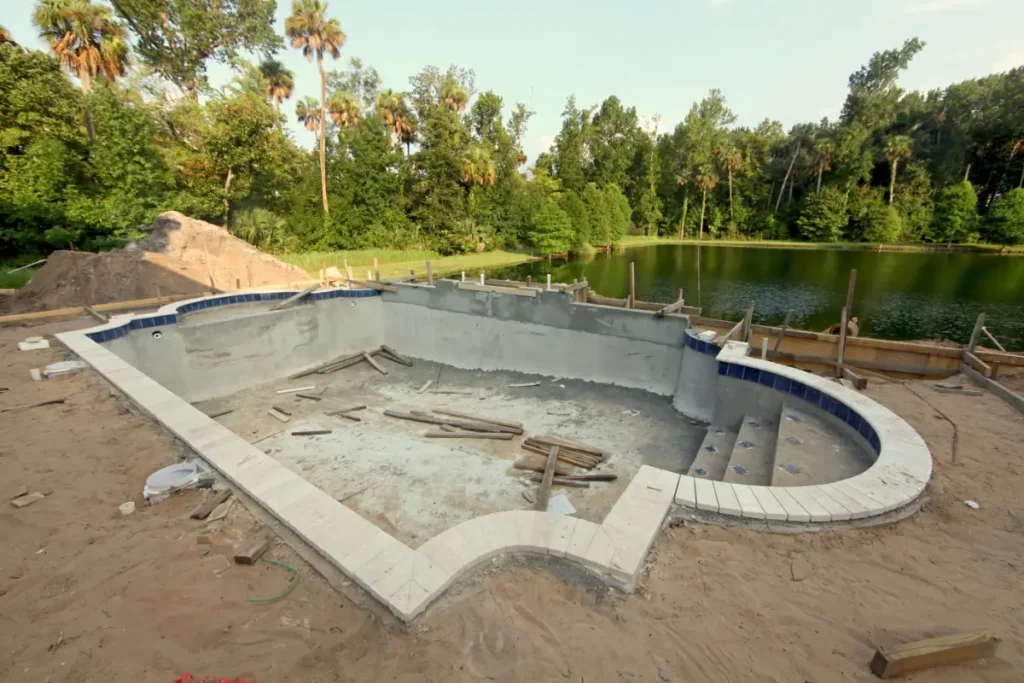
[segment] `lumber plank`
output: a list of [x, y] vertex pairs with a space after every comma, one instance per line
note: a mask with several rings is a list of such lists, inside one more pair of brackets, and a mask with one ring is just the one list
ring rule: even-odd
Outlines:
[[[545, 470], [545, 465], [534, 464], [520, 459], [513, 464], [513, 468], [542, 474]], [[567, 476], [571, 474], [568, 470], [557, 466], [556, 462], [555, 475], [558, 476]]]
[[536, 497], [535, 510], [543, 512], [546, 512], [550, 498], [550, 494], [554, 476], [555, 466], [558, 459], [559, 446], [552, 446], [549, 450], [544, 472], [540, 477], [541, 483]]
[[[556, 476], [552, 478], [552, 486], [562, 486], [578, 488], [590, 488], [590, 483], [586, 481], [580, 481], [564, 477]], [[531, 481], [543, 483], [543, 475], [533, 474], [530, 478]]]
[[390, 347], [386, 345], [381, 345], [380, 350], [392, 357], [397, 362], [407, 366], [413, 366], [413, 362], [400, 354]]
[[270, 307], [268, 310], [272, 312], [280, 310], [292, 305], [296, 302], [312, 293], [320, 287], [319, 282], [306, 288], [283, 301]]
[[399, 290], [395, 287], [370, 280], [359, 280], [353, 279], [352, 282], [361, 285], [361, 286], [379, 291], [388, 292], [398, 292]]
[[84, 311], [97, 320], [102, 323], [108, 322], [108, 317], [100, 313], [90, 306], [84, 306]]
[[388, 371], [384, 368], [374, 359], [373, 359], [372, 355], [366, 352], [363, 352], [362, 356], [364, 360], [365, 360], [379, 372], [382, 374], [387, 375]]
[[301, 430], [290, 432], [291, 436], [313, 436], [331, 434], [333, 430]]
[[318, 365], [290, 376], [286, 379], [293, 380], [298, 379], [319, 372], [336, 364], [357, 358], [362, 360], [361, 351], [353, 354], [347, 354]]
[[979, 358], [974, 353], [967, 351], [965, 351], [963, 356], [964, 362], [980, 372], [987, 375], [991, 373], [991, 367]]
[[591, 454], [602, 459], [608, 454], [606, 452], [586, 444], [553, 435], [542, 435], [531, 438], [538, 441], [546, 442]]
[[364, 362], [364, 358], [362, 352], [357, 356], [324, 368], [317, 371], [320, 374], [329, 374], [348, 367]]
[[923, 640], [890, 648], [879, 647], [870, 665], [871, 672], [882, 679], [889, 678], [913, 671], [993, 657], [1002, 639], [983, 632], [972, 632]]
[[24, 409], [28, 409], [56, 404], [65, 404], [65, 398], [61, 398], [59, 399], [55, 399], [29, 404], [24, 404], [16, 406], [10, 408], [0, 409], [0, 413], [5, 412]]
[[[194, 297], [191, 295], [184, 295], [182, 296], [173, 296], [159, 297], [95, 305], [91, 307], [98, 311], [108, 311], [148, 307], [181, 300]], [[85, 314], [85, 306], [26, 313], [9, 315], [0, 317], [0, 324], [73, 315]]]
[[290, 418], [287, 416], [278, 412], [278, 410], [270, 409], [266, 412], [280, 421], [285, 423], [290, 422]]
[[421, 387], [418, 391], [417, 394], [422, 394], [426, 392], [428, 388], [432, 385], [434, 380], [427, 380]]
[[867, 387], [868, 381], [866, 378], [856, 373], [847, 366], [843, 365], [840, 371], [842, 377], [852, 382], [857, 390], [862, 390]]
[[503, 440], [511, 440], [515, 435], [507, 433], [467, 432], [431, 431], [424, 435], [429, 438], [465, 438], [480, 439]]
[[222, 503], [228, 499], [233, 493], [229, 490], [216, 491], [211, 495], [207, 496], [190, 514], [190, 518], [198, 520], [204, 520]]
[[[886, 372], [941, 377], [948, 377], [958, 373], [956, 369], [933, 368], [922, 366], [913, 366], [897, 363], [862, 360], [854, 360], [853, 362], [860, 368]], [[836, 365], [836, 359], [822, 356], [803, 354], [797, 354], [780, 351], [776, 352], [769, 350], [767, 355], [769, 360], [778, 360], [796, 363], [808, 363], [832, 366]]]
[[685, 307], [685, 302], [681, 299], [673, 303], [667, 305], [659, 310], [654, 314], [658, 317], [662, 317], [679, 311]]
[[240, 551], [235, 553], [234, 561], [239, 564], [252, 565], [260, 559], [269, 547], [269, 539], [259, 539], [250, 542]]
[[321, 401], [322, 397], [309, 394], [301, 393], [296, 393], [296, 397], [297, 397], [317, 402]]
[[435, 409], [431, 412], [469, 420], [479, 422], [501, 426], [520, 434], [524, 432], [522, 423], [510, 421], [503, 421], [445, 409]]
[[1007, 388], [995, 380], [991, 380], [964, 363], [960, 367], [960, 371], [977, 384], [993, 393], [1022, 413], [1024, 413], [1024, 397]]
[[471, 431], [479, 432], [500, 433], [510, 433], [507, 428], [486, 424], [446, 418], [440, 418], [417, 412], [406, 413], [390, 410], [385, 410], [383, 415], [387, 416], [430, 424], [439, 425], [448, 425]]

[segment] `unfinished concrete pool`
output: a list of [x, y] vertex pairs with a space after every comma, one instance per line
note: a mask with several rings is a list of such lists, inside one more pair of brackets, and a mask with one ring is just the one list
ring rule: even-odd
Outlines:
[[[455, 580], [495, 556], [523, 553], [546, 555], [574, 563], [627, 591], [634, 588], [656, 536], [673, 508], [690, 509], [716, 521], [735, 519], [773, 529], [881, 519], [910, 507], [923, 491], [931, 474], [931, 457], [921, 437], [894, 412], [827, 378], [752, 357], [746, 343], [717, 341], [714, 334], [693, 328], [687, 315], [610, 308], [577, 302], [573, 293], [537, 287], [508, 288], [441, 280], [433, 284], [403, 281], [366, 289], [321, 289], [273, 311], [296, 292], [248, 292], [186, 301], [166, 306], [154, 315], [116, 318], [97, 328], [58, 335], [60, 340], [295, 534], [406, 622], [415, 618]], [[532, 503], [553, 444], [556, 506]]]

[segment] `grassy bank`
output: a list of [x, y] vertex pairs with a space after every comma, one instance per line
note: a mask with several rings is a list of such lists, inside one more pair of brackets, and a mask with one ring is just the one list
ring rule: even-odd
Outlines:
[[4, 264], [0, 266], [0, 289], [18, 289], [25, 285], [36, 271], [36, 268], [23, 270], [9, 275], [8, 271], [18, 267], [17, 265]]
[[336, 267], [344, 273], [345, 264], [352, 267], [355, 278], [365, 278], [367, 269], [372, 269], [374, 257], [378, 259], [382, 278], [407, 275], [414, 270], [418, 276], [426, 276], [426, 260], [431, 261], [433, 273], [437, 276], [464, 271], [474, 276], [482, 270], [514, 265], [532, 260], [533, 256], [523, 253], [503, 251], [495, 251], [454, 256], [441, 256], [434, 251], [418, 250], [403, 251], [382, 249], [376, 250], [314, 252], [280, 255], [281, 260], [301, 268], [315, 278], [319, 277], [320, 270], [323, 265]]
[[625, 236], [618, 243], [619, 248], [625, 249], [644, 246], [677, 244], [686, 245], [744, 247], [799, 249], [920, 252], [974, 252], [1013, 255], [1024, 255], [1024, 246], [1004, 247], [999, 245], [979, 244], [926, 244], [918, 243], [896, 244], [879, 244], [856, 242], [830, 242], [826, 243], [777, 240], [743, 239], [682, 239], [671, 237]]

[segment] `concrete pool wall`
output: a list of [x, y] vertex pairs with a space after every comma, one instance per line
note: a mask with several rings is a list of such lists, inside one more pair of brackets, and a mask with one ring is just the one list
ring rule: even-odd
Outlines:
[[[931, 456], [921, 437], [898, 416], [868, 398], [831, 381], [788, 367], [749, 357], [747, 345], [730, 342], [723, 350], [693, 334], [686, 318], [576, 303], [565, 293], [534, 290], [512, 292], [442, 280], [435, 285], [396, 284], [397, 292], [331, 290], [317, 293], [285, 310], [270, 312], [266, 303], [287, 298], [294, 292], [249, 293], [170, 304], [152, 316], [120, 316], [94, 329], [59, 334], [57, 338], [316, 550], [406, 621], [413, 619], [457, 578], [494, 555], [527, 552], [567, 558], [626, 590], [634, 589], [648, 553], [673, 503], [728, 516], [785, 523], [816, 523], [875, 517], [911, 504], [923, 492], [931, 473]], [[517, 511], [488, 514], [454, 526], [413, 551], [189, 404], [311, 367], [337, 356], [383, 343], [408, 355], [470, 369], [513, 370], [638, 388], [668, 397], [680, 412], [724, 420], [775, 412], [783, 400], [800, 400], [808, 411], [822, 412], [872, 455], [870, 469], [849, 479], [821, 486], [751, 486], [697, 478], [644, 465], [601, 524], [543, 513]]]

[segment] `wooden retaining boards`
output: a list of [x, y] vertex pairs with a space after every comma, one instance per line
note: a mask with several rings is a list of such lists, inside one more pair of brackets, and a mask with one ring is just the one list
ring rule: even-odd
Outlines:
[[886, 679], [914, 671], [980, 659], [986, 659], [994, 656], [1001, 639], [984, 632], [973, 632], [928, 639], [889, 648], [879, 647], [870, 665], [871, 672], [880, 678]]
[[301, 299], [307, 296], [320, 288], [319, 283], [310, 286], [293, 295], [287, 299], [272, 306], [268, 309], [270, 312], [281, 310], [292, 305]]
[[509, 421], [502, 421], [459, 412], [445, 409], [434, 409], [432, 412], [453, 417], [489, 424], [505, 428], [501, 431], [507, 431], [511, 433], [522, 434], [524, 430], [521, 423]]
[[968, 364], [964, 363], [960, 366], [960, 371], [978, 385], [996, 395], [1022, 413], [1024, 413], [1024, 397], [1014, 392], [997, 382], [986, 377], [972, 368]]
[[[913, 366], [895, 363], [854, 359], [847, 358], [846, 363], [856, 367], [872, 370], [895, 373], [943, 377], [949, 377], [955, 375], [958, 371], [954, 369], [947, 369], [922, 366]], [[837, 362], [834, 358], [814, 355], [779, 352], [768, 350], [767, 355], [768, 360], [823, 365], [834, 367]]]
[[[112, 303], [91, 305], [92, 309], [98, 312], [150, 307], [187, 299], [195, 298], [194, 293], [190, 295], [159, 297]], [[80, 306], [39, 312], [16, 314], [0, 317], [0, 324], [82, 314], [86, 312], [86, 306]]]
[[[586, 303], [621, 308], [628, 308], [628, 300], [605, 297], [588, 292]], [[661, 311], [667, 305], [665, 304], [636, 300], [634, 310], [639, 310], [655, 312]], [[700, 315], [702, 309], [697, 307], [687, 306], [681, 306], [673, 312], [686, 315], [696, 316]]]

